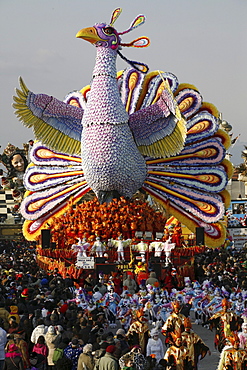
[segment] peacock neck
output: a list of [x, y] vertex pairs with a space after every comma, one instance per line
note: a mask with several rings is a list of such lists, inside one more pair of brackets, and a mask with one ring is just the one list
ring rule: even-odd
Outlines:
[[117, 70], [116, 69], [116, 59], [117, 55], [116, 51], [109, 48], [103, 47], [97, 47], [97, 51], [96, 62], [93, 72], [93, 79], [100, 76], [108, 76], [113, 78], [116, 79]]
[[117, 82], [116, 58], [117, 54], [114, 50], [103, 47], [97, 47], [96, 63], [93, 72], [93, 78], [89, 97], [83, 117], [82, 123], [85, 128], [95, 124], [99, 125], [106, 124], [115, 125], [126, 124], [129, 117], [121, 100], [119, 89]]

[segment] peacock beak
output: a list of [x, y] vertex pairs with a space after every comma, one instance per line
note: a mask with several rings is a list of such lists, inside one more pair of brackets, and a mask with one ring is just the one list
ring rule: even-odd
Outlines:
[[77, 38], [81, 38], [85, 40], [90, 42], [90, 43], [94, 44], [99, 41], [105, 41], [99, 37], [95, 28], [93, 27], [87, 27], [89, 28], [85, 28], [79, 31], [76, 35]]

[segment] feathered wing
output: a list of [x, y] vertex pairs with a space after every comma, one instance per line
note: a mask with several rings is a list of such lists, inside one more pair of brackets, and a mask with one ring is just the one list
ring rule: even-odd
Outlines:
[[20, 85], [21, 89], [16, 89], [17, 96], [14, 96], [15, 103], [13, 104], [17, 117], [23, 122], [25, 126], [33, 129], [35, 138], [53, 149], [63, 152], [74, 154], [79, 154], [81, 150], [80, 141], [82, 129], [81, 121], [83, 116], [83, 109], [80, 107], [71, 105], [44, 94], [35, 94], [29, 91], [20, 77]]
[[[175, 75], [156, 72], [152, 72], [144, 78], [141, 73], [134, 70], [127, 70], [123, 76], [122, 92], [123, 100], [127, 110], [130, 114], [129, 119], [129, 124], [139, 150], [144, 155], [156, 158], [163, 157], [167, 157], [178, 154], [183, 148], [186, 136], [186, 122], [181, 114], [176, 101], [173, 95], [172, 89], [176, 87], [177, 81]], [[145, 90], [146, 94], [142, 95]]]
[[217, 109], [212, 105], [207, 103], [203, 103], [199, 93], [193, 86], [181, 85], [175, 94], [178, 105], [182, 113], [187, 118], [187, 135], [184, 148], [178, 155], [167, 158], [147, 158], [147, 165], [148, 173], [143, 188], [148, 193], [157, 201], [163, 205], [169, 214], [173, 215], [195, 232], [196, 227], [204, 227], [205, 231], [205, 241], [208, 246], [218, 246], [224, 243], [225, 237], [225, 228], [220, 221], [224, 215], [225, 205], [229, 203], [230, 198], [228, 192], [225, 190], [228, 180], [232, 175], [232, 167], [229, 161], [225, 159], [226, 150], [229, 146], [229, 140], [227, 135], [220, 130], [217, 117]]
[[82, 168], [80, 157], [57, 152], [48, 148], [37, 141], [34, 145], [30, 154], [31, 164], [26, 171], [24, 179], [24, 184], [27, 190], [25, 197], [21, 205], [21, 212], [26, 221], [24, 222], [23, 233], [27, 240], [34, 240], [40, 235], [41, 229], [49, 228], [56, 218], [65, 213], [72, 205], [77, 203], [90, 189], [85, 180]]

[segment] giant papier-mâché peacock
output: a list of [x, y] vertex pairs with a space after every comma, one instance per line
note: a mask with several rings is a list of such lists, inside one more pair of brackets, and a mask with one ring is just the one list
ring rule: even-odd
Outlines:
[[[225, 159], [226, 150], [230, 144], [229, 136], [219, 128], [218, 111], [213, 105], [202, 101], [202, 97], [194, 86], [186, 84], [179, 84], [176, 76], [171, 73], [157, 71], [148, 73], [148, 68], [145, 64], [128, 60], [120, 51], [124, 47], [144, 47], [149, 45], [149, 38], [141, 37], [127, 44], [123, 43], [120, 36], [129, 32], [145, 22], [145, 17], [140, 14], [126, 31], [118, 32], [113, 26], [121, 11], [119, 7], [113, 12], [110, 24], [100, 23], [88, 28], [83, 29], [75, 36], [88, 41], [96, 47], [97, 55], [91, 84], [80, 91], [70, 93], [63, 102], [47, 95], [31, 93], [20, 78], [21, 90], [17, 89], [14, 106], [17, 115], [26, 127], [32, 127], [37, 141], [31, 152], [31, 164], [26, 172], [24, 181], [27, 191], [21, 207], [22, 214], [26, 220], [24, 224], [24, 234], [28, 240], [36, 239], [41, 230], [66, 211], [69, 203], [76, 203], [91, 189], [101, 202], [109, 202], [113, 197], [123, 196], [129, 198], [140, 188], [165, 207], [168, 213], [176, 217], [193, 231], [198, 227], [204, 227], [206, 245], [217, 246], [224, 242], [225, 228], [220, 222], [225, 210], [225, 203], [229, 202], [229, 196], [225, 188], [231, 173], [231, 163]], [[130, 64], [132, 68], [116, 73], [116, 59], [118, 55]]]

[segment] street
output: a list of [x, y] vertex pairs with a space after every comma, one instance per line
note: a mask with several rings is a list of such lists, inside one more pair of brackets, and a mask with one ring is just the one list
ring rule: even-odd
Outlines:
[[198, 365], [198, 369], [203, 370], [216, 370], [219, 362], [220, 353], [214, 347], [214, 332], [211, 331], [205, 328], [200, 325], [192, 324], [192, 329], [201, 337], [205, 344], [209, 347], [211, 352], [211, 357], [207, 354], [204, 359], [201, 360]]

